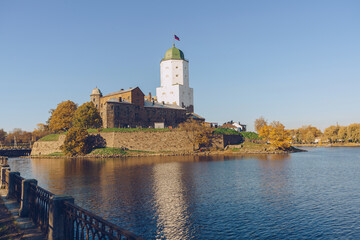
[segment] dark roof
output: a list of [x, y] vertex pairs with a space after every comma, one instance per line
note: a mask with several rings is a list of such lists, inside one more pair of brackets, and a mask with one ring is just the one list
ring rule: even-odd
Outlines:
[[197, 114], [193, 113], [187, 113], [187, 118], [191, 118], [197, 120], [204, 120], [206, 119]]
[[139, 87], [134, 87], [136, 88], [131, 88], [123, 90], [122, 90], [115, 92], [110, 93], [104, 96], [107, 97], [105, 96], [110, 96], [119, 94], [135, 90], [137, 88], [142, 92]]

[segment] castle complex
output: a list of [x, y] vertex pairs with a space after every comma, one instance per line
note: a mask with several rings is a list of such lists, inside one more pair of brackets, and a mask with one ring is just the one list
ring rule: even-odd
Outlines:
[[139, 127], [162, 127], [175, 126], [182, 122], [186, 121], [187, 115], [196, 116], [196, 114], [192, 114], [194, 110], [193, 97], [193, 89], [189, 87], [189, 72], [188, 67], [190, 63], [186, 60], [182, 51], [174, 46], [166, 51], [165, 55], [160, 64], [161, 86], [156, 89], [156, 97], [149, 96], [145, 96], [139, 87], [132, 88], [111, 93], [104, 96], [98, 88], [94, 88], [90, 96], [91, 100], [98, 109], [102, 118], [104, 128]]

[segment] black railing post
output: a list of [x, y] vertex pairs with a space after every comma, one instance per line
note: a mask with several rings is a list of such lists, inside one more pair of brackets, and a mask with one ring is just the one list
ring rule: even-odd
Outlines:
[[35, 179], [26, 179], [22, 180], [22, 185], [21, 200], [21, 204], [19, 212], [19, 216], [22, 217], [28, 217], [29, 213], [29, 208], [30, 190], [30, 184], [32, 183], [36, 185], [37, 185], [37, 180]]
[[65, 240], [65, 229], [70, 226], [65, 226], [66, 214], [64, 202], [66, 201], [69, 202], [74, 203], [74, 198], [70, 196], [60, 195], [54, 195], [50, 197], [49, 216], [48, 238], [48, 240]]
[[8, 192], [6, 198], [10, 198], [14, 196], [15, 192], [15, 175], [21, 176], [19, 172], [9, 172]]
[[5, 185], [6, 179], [6, 171], [10, 171], [10, 168], [8, 164], [7, 166], [5, 165], [1, 167], [1, 189], [5, 189], [6, 187], [6, 183]]

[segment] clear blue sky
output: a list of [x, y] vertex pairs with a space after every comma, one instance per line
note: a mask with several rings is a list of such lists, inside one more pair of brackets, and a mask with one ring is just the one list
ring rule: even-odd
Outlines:
[[98, 86], [104, 94], [124, 88], [139, 86], [146, 95], [149, 91], [155, 96], [155, 90], [160, 84], [160, 61], [166, 50], [172, 46], [174, 32], [182, 39], [177, 44], [190, 62], [190, 84], [194, 89], [195, 111], [209, 121], [222, 123], [229, 120], [240, 121], [253, 129], [253, 121], [260, 116], [281, 122], [288, 128], [297, 128], [308, 123], [323, 129], [332, 124], [346, 125], [360, 120], [360, 66], [360, 1], [354, 0], [313, 0], [291, 1], [287, 0], [209, 1], [116, 1], [71, 0], [57, 1], [42, 0], [30, 1], [0, 1], [0, 127], [8, 131], [14, 128], [33, 130], [37, 123], [45, 122], [49, 116], [48, 111], [62, 101], [71, 100], [79, 104], [89, 101], [89, 95], [94, 87]]

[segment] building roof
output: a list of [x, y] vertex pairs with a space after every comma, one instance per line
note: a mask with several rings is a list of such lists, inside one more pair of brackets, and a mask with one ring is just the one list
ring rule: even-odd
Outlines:
[[119, 91], [110, 93], [104, 96], [110, 96], [119, 94], [135, 90], [137, 88], [139, 87], [137, 87], [135, 88], [131, 88], [123, 90], [125, 89], [123, 89]]
[[193, 113], [188, 113], [186, 114], [188, 119], [192, 119], [197, 120], [205, 121], [205, 118], [204, 118], [197, 114]]
[[97, 87], [93, 89], [91, 95], [102, 95], [102, 94], [99, 88], [97, 88]]
[[175, 44], [173, 44], [173, 47], [167, 50], [163, 59], [161, 60], [163, 61], [172, 59], [177, 60], [185, 60], [184, 53], [179, 49], [175, 47]]
[[144, 101], [144, 107], [148, 107], [151, 108], [149, 107], [158, 108], [165, 108], [174, 109], [185, 110], [185, 108], [183, 108], [175, 104], [163, 104], [158, 102], [148, 101]]

